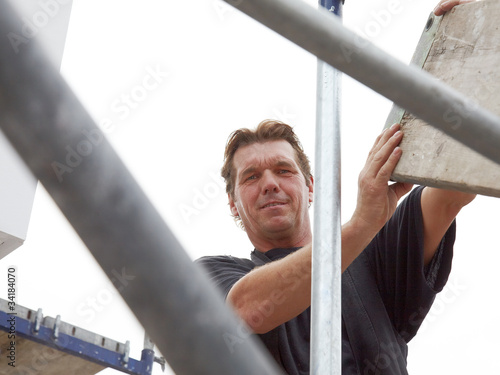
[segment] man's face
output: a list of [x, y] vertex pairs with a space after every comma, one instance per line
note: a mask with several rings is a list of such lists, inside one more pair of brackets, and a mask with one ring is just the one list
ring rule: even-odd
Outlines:
[[234, 198], [228, 197], [232, 214], [240, 217], [251, 240], [255, 238], [269, 240], [282, 240], [288, 237], [301, 236], [310, 229], [308, 211], [308, 207], [313, 198], [313, 183], [311, 177], [310, 186], [306, 186], [306, 181], [296, 161], [295, 152], [290, 144], [283, 140], [256, 143], [239, 148], [234, 155], [234, 167], [235, 177]]

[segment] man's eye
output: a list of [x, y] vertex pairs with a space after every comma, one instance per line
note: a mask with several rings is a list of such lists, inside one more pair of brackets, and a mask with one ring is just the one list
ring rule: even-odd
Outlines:
[[281, 174], [290, 173], [290, 171], [289, 170], [285, 170], [283, 169], [278, 172]]
[[248, 177], [247, 176], [246, 181], [255, 179], [256, 177], [256, 175], [252, 175]]

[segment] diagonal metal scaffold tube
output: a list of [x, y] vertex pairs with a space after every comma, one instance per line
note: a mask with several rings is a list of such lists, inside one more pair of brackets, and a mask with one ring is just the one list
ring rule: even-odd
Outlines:
[[119, 292], [165, 357], [176, 374], [193, 375], [220, 374], [282, 374], [276, 364], [225, 304], [222, 297], [210, 283], [208, 278], [196, 267], [128, 171], [99, 129], [55, 68], [49, 63], [36, 39], [22, 39], [22, 23], [7, 0], [0, 0], [0, 127], [36, 177], [39, 179], [110, 279], [123, 278], [124, 282]]
[[432, 75], [414, 66], [408, 66], [344, 27], [337, 18], [324, 9], [316, 9], [300, 0], [224, 0], [228, 3], [331, 65], [391, 100], [400, 107], [405, 109], [467, 146], [495, 162], [500, 164], [500, 118], [488, 111], [472, 103], [468, 98], [435, 79]]

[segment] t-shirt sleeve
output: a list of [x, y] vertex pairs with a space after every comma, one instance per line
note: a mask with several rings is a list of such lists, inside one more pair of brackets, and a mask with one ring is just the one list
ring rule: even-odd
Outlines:
[[404, 340], [408, 342], [416, 333], [426, 315], [430, 309], [437, 293], [441, 291], [446, 283], [450, 272], [455, 236], [455, 223], [454, 221], [443, 238], [433, 259], [428, 266], [424, 268], [423, 253], [423, 221], [420, 201], [423, 187], [416, 187], [398, 207], [393, 216], [375, 238], [367, 249], [370, 253], [369, 258], [377, 280], [377, 284], [384, 303], [395, 328]]
[[247, 259], [242, 259], [230, 256], [207, 256], [195, 260], [195, 264], [200, 265], [208, 275], [213, 284], [220, 290], [225, 298], [234, 284], [240, 279], [251, 271], [255, 266], [253, 262]]

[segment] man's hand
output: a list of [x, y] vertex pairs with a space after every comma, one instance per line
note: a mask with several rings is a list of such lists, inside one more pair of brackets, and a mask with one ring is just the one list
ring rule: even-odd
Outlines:
[[359, 176], [357, 205], [351, 220], [343, 226], [342, 235], [342, 272], [346, 269], [349, 265], [364, 249], [395, 212], [399, 199], [411, 190], [413, 185], [408, 183], [396, 183], [389, 185], [389, 180], [394, 169], [401, 156], [402, 152], [398, 146], [403, 136], [399, 124], [394, 124], [390, 129], [386, 129], [376, 140], [368, 156], [367, 161]]
[[384, 131], [377, 139], [368, 156], [365, 166], [359, 175], [358, 186], [358, 193], [357, 206], [353, 218], [365, 224], [367, 229], [375, 235], [390, 218], [396, 209], [397, 203], [401, 197], [411, 190], [412, 185], [407, 183], [400, 183], [388, 184], [392, 173], [402, 153], [401, 149], [398, 146], [403, 136], [399, 124], [394, 124], [391, 128]]
[[437, 16], [441, 16], [445, 14], [446, 12], [451, 10], [451, 9], [457, 5], [459, 5], [467, 3], [473, 2], [476, 0], [441, 0], [438, 4], [434, 10], [434, 14]]

